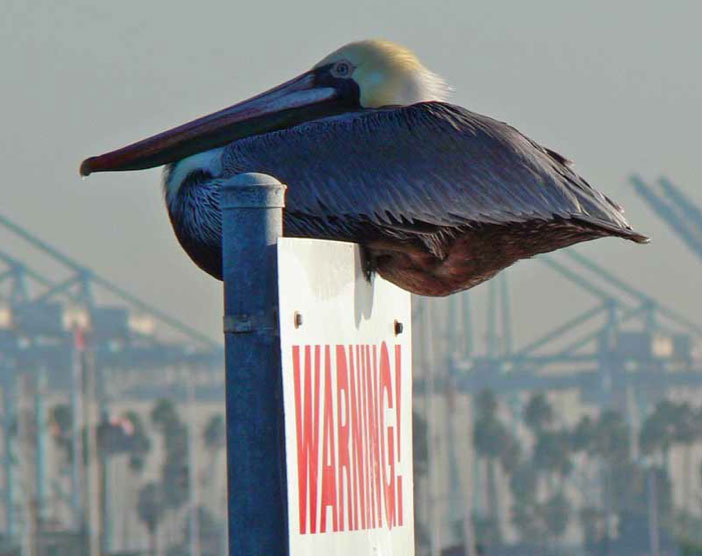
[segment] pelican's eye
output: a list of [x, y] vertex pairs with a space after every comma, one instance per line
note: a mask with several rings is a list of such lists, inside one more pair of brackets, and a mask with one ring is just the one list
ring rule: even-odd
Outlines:
[[346, 61], [340, 61], [333, 65], [331, 72], [334, 77], [345, 78], [349, 77], [352, 71], [352, 67], [350, 63]]

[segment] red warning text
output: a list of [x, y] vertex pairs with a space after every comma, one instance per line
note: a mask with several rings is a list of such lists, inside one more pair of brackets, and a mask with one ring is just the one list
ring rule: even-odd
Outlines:
[[292, 345], [297, 455], [297, 479], [299, 491], [299, 534], [308, 534], [398, 527], [403, 525], [402, 428], [411, 424], [402, 422], [402, 404], [411, 402], [402, 398], [402, 351], [400, 345], [389, 346], [384, 342], [377, 345]]

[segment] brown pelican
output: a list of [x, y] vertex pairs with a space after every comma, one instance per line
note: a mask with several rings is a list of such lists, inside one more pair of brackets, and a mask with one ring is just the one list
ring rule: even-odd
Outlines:
[[603, 236], [617, 236], [643, 244], [648, 238], [633, 231], [623, 217], [621, 208], [577, 175], [566, 158], [538, 144], [506, 124], [446, 102], [448, 88], [440, 77], [426, 69], [409, 50], [390, 42], [374, 40], [351, 43], [334, 52], [299, 77], [241, 103], [125, 147], [82, 162], [81, 175], [104, 171], [135, 170], [165, 165], [164, 190], [169, 215], [178, 240], [197, 266], [221, 280], [219, 187], [227, 178], [242, 172], [268, 173], [288, 185], [284, 226], [286, 235], [358, 242], [363, 247], [371, 269], [408, 291], [436, 297], [472, 287], [520, 259]]

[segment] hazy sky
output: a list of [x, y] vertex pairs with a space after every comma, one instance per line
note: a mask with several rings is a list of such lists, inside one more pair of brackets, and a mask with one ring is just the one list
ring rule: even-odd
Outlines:
[[[626, 279], [700, 321], [702, 266], [633, 193], [626, 177], [634, 170], [650, 180], [664, 173], [702, 203], [702, 161], [699, 129], [702, 122], [702, 72], [701, 3], [690, 1], [468, 1], [401, 2], [357, 1], [200, 2], [63, 0], [1, 0], [0, 15], [1, 104], [0, 161], [3, 173], [0, 210], [120, 285], [217, 337], [221, 326], [221, 287], [191, 263], [175, 241], [162, 201], [159, 170], [77, 177], [79, 161], [231, 104], [302, 72], [335, 48], [351, 40], [381, 36], [412, 47], [429, 68], [444, 76], [454, 89], [453, 102], [507, 121], [534, 139], [575, 159], [579, 173], [625, 206], [633, 226], [655, 238], [651, 246], [641, 247], [615, 240], [597, 241], [582, 249]], [[528, 263], [514, 277], [513, 288], [545, 301], [559, 282], [543, 281]], [[23, 256], [23, 246], [4, 241], [3, 249]], [[532, 314], [517, 314], [518, 326], [534, 319]]]

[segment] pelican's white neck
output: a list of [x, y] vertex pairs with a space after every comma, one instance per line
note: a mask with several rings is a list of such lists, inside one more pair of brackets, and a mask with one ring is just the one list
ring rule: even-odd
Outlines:
[[198, 171], [210, 174], [214, 178], [220, 175], [222, 168], [221, 159], [223, 148], [217, 148], [190, 156], [172, 164], [164, 166], [163, 186], [164, 194], [167, 204], [171, 205], [174, 201], [182, 185], [190, 173]]

